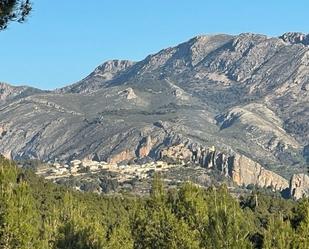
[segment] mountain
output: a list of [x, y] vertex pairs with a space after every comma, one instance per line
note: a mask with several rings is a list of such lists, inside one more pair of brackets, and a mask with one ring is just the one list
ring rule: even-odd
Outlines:
[[105, 62], [84, 79], [72, 85], [48, 92], [24, 88], [4, 87], [0, 95], [0, 153], [15, 159], [37, 158], [46, 161], [65, 161], [84, 158], [114, 162], [122, 162], [164, 159], [193, 161], [208, 166], [212, 163], [218, 168], [231, 164], [243, 166], [253, 165], [271, 170], [286, 178], [293, 174], [302, 172], [308, 158], [309, 124], [309, 58], [308, 35], [297, 33], [286, 33], [279, 37], [269, 37], [258, 34], [245, 33], [238, 35], [210, 35], [198, 36], [177, 46], [164, 49], [138, 62], [115, 60]]
[[39, 93], [43, 93], [44, 91], [34, 88], [26, 86], [13, 86], [6, 83], [0, 82], [0, 104], [4, 104], [8, 102], [10, 100], [16, 100], [16, 99], [32, 95]]

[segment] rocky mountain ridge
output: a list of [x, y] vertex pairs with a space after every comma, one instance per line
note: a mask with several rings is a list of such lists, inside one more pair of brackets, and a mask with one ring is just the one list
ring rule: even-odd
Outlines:
[[43, 91], [38, 89], [26, 86], [18, 86], [16, 87], [6, 83], [0, 82], [0, 104], [16, 98], [19, 98], [28, 96], [39, 93], [42, 93]]
[[[309, 89], [309, 58], [308, 35], [297, 33], [287, 33], [279, 37], [268, 37], [264, 35], [246, 33], [238, 35], [214, 35], [198, 36], [174, 47], [164, 49], [138, 62], [115, 60], [105, 62], [84, 79], [72, 85], [51, 92], [14, 87], [2, 86], [0, 108], [0, 152], [14, 159], [36, 158], [45, 161], [64, 161], [86, 158], [120, 163], [132, 161], [155, 160], [162, 157], [165, 151], [173, 151], [175, 146], [180, 150], [182, 143], [191, 153], [195, 153], [194, 147], [209, 148], [215, 147], [218, 154], [234, 157], [235, 163], [239, 169], [250, 168], [246, 174], [253, 177], [240, 177], [244, 171], [235, 169], [234, 180], [240, 183], [246, 179], [251, 179], [254, 184], [278, 186], [278, 190], [287, 186], [287, 182], [276, 176], [270, 176], [272, 171], [288, 180], [294, 174], [302, 173], [308, 157], [309, 125], [308, 93]], [[223, 162], [218, 168], [226, 167]]]

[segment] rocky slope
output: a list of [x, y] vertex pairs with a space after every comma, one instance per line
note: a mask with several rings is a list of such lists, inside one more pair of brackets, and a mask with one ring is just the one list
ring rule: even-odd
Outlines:
[[296, 174], [291, 178], [289, 188], [290, 192], [290, 196], [294, 197], [295, 199], [299, 199], [303, 197], [304, 196], [308, 196], [309, 194], [309, 176], [304, 174]]
[[[252, 183], [263, 186], [272, 186], [278, 189], [285, 188], [288, 184], [281, 176], [288, 180], [294, 173], [300, 173], [308, 158], [309, 124], [308, 94], [309, 90], [309, 58], [308, 35], [296, 33], [287, 33], [279, 37], [268, 37], [263, 35], [246, 33], [235, 36], [229, 35], [198, 36], [177, 46], [162, 50], [138, 62], [122, 61], [116, 60], [105, 62], [87, 77], [76, 84], [49, 92], [1, 85], [0, 122], [0, 152], [14, 159], [37, 158], [45, 161], [54, 160], [62, 161], [87, 158], [114, 162], [162, 159], [167, 150], [176, 154], [192, 154], [187, 158], [202, 164], [211, 153], [209, 149], [214, 146], [217, 155], [225, 155], [233, 161], [233, 167], [228, 168], [220, 158], [216, 167], [240, 184]], [[204, 148], [204, 157], [198, 156], [195, 148]]]
[[0, 104], [6, 104], [9, 100], [13, 100], [15, 99], [24, 97], [32, 95], [39, 93], [42, 93], [43, 91], [38, 89], [26, 86], [17, 86], [19, 87], [12, 86], [6, 83], [0, 82]]
[[247, 187], [250, 185], [254, 185], [258, 187], [267, 188], [269, 187], [278, 191], [282, 191], [289, 188], [289, 184], [286, 179], [279, 175], [262, 167], [259, 163], [255, 162], [244, 155], [227, 153], [221, 152], [216, 150], [215, 147], [208, 148], [204, 148], [195, 144], [191, 144], [189, 141], [184, 144], [178, 144], [174, 146], [171, 146], [161, 151], [160, 159], [164, 160], [168, 159], [172, 159], [176, 162], [181, 162], [194, 163], [203, 167], [221, 172], [222, 175], [229, 178], [238, 185]]

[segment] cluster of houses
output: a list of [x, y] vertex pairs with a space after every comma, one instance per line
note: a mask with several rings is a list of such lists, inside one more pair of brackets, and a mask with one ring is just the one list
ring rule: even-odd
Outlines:
[[103, 169], [108, 169], [117, 168], [117, 164], [111, 164], [104, 162], [105, 161], [100, 162], [89, 160], [75, 160], [71, 161], [67, 164], [54, 163], [50, 164], [48, 168], [42, 169], [41, 169], [36, 173], [41, 174], [45, 173], [47, 175], [61, 176], [66, 175], [76, 175], [80, 173], [84, 173], [91, 172], [99, 171]]
[[169, 165], [165, 162], [161, 161], [155, 161], [157, 162], [153, 162], [142, 164], [138, 164], [124, 165], [118, 166], [115, 168], [109, 170], [120, 174], [120, 178], [117, 180], [120, 182], [125, 181], [129, 178], [132, 178], [145, 179], [151, 176], [153, 172], [158, 172], [167, 170], [172, 167], [175, 167], [175, 165]]
[[44, 168], [38, 170], [36, 173], [43, 176], [47, 179], [53, 179], [65, 177], [82, 175], [88, 173], [92, 173], [94, 174], [103, 170], [116, 173], [119, 175], [119, 182], [124, 181], [130, 178], [134, 178], [143, 179], [148, 178], [150, 173], [167, 170], [175, 165], [168, 165], [166, 162], [160, 161], [153, 162], [142, 164], [119, 165], [114, 163], [108, 163], [103, 161], [81, 160], [73, 160], [67, 164], [53, 163]]

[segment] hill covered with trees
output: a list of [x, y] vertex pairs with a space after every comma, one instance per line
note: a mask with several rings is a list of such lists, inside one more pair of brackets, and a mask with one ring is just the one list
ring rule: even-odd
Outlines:
[[77, 192], [41, 179], [30, 171], [17, 168], [14, 162], [0, 158], [0, 248], [18, 248], [22, 249], [35, 248], [45, 249], [50, 248], [92, 249], [107, 248], [134, 248], [138, 249], [149, 248], [232, 248], [309, 248], [309, 202], [307, 198], [296, 202], [260, 192], [254, 190], [251, 195], [235, 198], [230, 195], [226, 187], [203, 189], [189, 182], [184, 184], [179, 188], [166, 191], [159, 176], [154, 178], [152, 188], [149, 196], [141, 197], [126, 195], [101, 195]]

